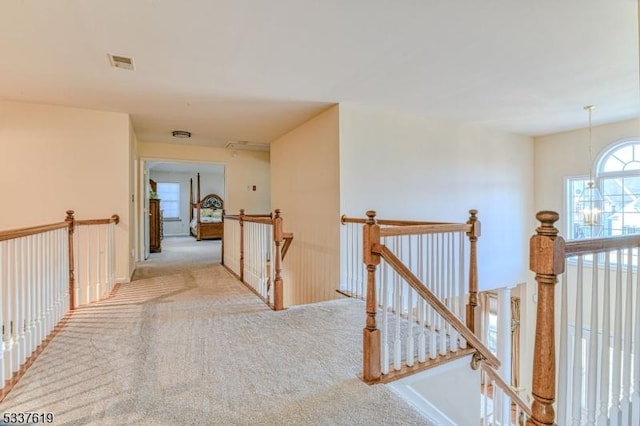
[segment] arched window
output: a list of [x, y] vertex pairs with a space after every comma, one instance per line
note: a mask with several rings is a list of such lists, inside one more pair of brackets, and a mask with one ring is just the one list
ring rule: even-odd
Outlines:
[[566, 216], [569, 218], [568, 229], [568, 238], [573, 239], [610, 236], [640, 233], [640, 140], [626, 140], [613, 145], [602, 153], [596, 161], [594, 185], [599, 191], [602, 197], [600, 206], [594, 210], [597, 214], [592, 216], [585, 214], [586, 209], [580, 206], [589, 190], [589, 177], [585, 176], [571, 178], [567, 180], [568, 207], [574, 213]]

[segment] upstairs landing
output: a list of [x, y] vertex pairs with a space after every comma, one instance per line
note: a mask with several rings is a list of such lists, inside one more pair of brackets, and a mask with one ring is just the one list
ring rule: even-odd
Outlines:
[[[57, 423], [102, 425], [125, 424], [150, 425], [188, 424], [307, 424], [311, 425], [346, 424], [427, 425], [429, 421], [386, 386], [369, 386], [358, 380], [362, 362], [361, 347], [364, 306], [362, 301], [343, 299], [274, 312], [221, 266], [212, 262], [198, 262], [181, 268], [170, 262], [165, 269], [159, 262], [151, 262], [153, 270], [146, 270], [142, 263], [136, 278], [131, 284], [122, 285], [114, 298], [77, 311], [0, 405], [1, 412], [53, 412]], [[165, 239], [162, 256], [171, 255], [170, 239]]]

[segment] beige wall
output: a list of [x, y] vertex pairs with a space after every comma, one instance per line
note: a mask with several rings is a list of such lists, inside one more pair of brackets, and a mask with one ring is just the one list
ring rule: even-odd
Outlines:
[[367, 210], [376, 210], [379, 218], [415, 219], [464, 222], [468, 219], [468, 209], [476, 208], [482, 225], [482, 235], [479, 241], [480, 289], [489, 289], [515, 285], [527, 281], [528, 238], [533, 228], [533, 142], [531, 138], [489, 130], [478, 127], [431, 120], [396, 112], [340, 105], [341, 212], [349, 216], [364, 217]]
[[106, 218], [116, 213], [122, 218], [116, 233], [117, 252], [116, 276], [119, 281], [128, 280], [132, 266], [129, 259], [131, 250], [129, 234], [133, 227], [132, 216], [132, 173], [130, 157], [133, 141], [128, 114], [124, 114], [39, 104], [0, 101], [0, 185], [2, 192], [4, 209], [0, 222], [1, 230], [64, 221], [66, 209], [74, 209], [78, 219]]
[[315, 302], [335, 298], [339, 276], [339, 247], [340, 185], [338, 125], [339, 111], [338, 106], [334, 106], [273, 142], [271, 146], [272, 196], [272, 207], [282, 209], [285, 232], [294, 232], [294, 239], [284, 263], [285, 306]]
[[[237, 151], [236, 155], [232, 156], [232, 150], [192, 145], [182, 145], [147, 142], [138, 142], [138, 158], [152, 160], [171, 160], [225, 164], [226, 195], [224, 200], [227, 213], [236, 214], [243, 207], [247, 213], [262, 213], [269, 212], [270, 206], [270, 156], [268, 152]], [[256, 187], [256, 191], [251, 190], [254, 184]]]

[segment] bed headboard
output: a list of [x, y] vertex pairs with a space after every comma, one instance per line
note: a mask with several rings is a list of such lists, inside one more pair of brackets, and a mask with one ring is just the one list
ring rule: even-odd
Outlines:
[[207, 194], [201, 201], [201, 208], [206, 208], [222, 210], [224, 208], [224, 204], [222, 198], [215, 194]]

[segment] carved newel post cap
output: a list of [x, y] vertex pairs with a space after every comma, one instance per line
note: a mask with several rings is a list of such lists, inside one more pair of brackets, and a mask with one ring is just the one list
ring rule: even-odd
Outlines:
[[240, 209], [240, 214], [243, 215], [244, 215], [245, 209]]
[[372, 224], [376, 223], [375, 222], [376, 211], [370, 210], [366, 212], [366, 216], [368, 217], [367, 223]]
[[275, 216], [276, 218], [280, 217], [281, 210], [279, 209], [275, 209]]
[[470, 216], [475, 217], [477, 216], [478, 210], [476, 209], [470, 209], [469, 212]]
[[74, 211], [75, 210], [67, 210], [66, 212], [67, 216], [66, 218], [67, 220], [72, 219], [73, 219]]
[[537, 220], [541, 222], [541, 226], [536, 229], [538, 235], [552, 236], [556, 236], [559, 231], [554, 227], [554, 223], [559, 220], [559, 213], [552, 211], [541, 211], [536, 214]]

